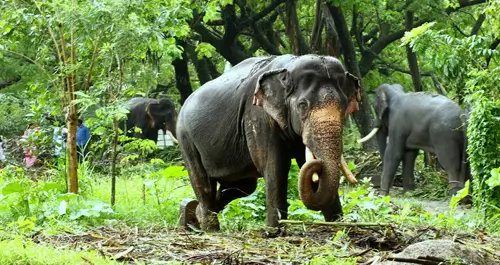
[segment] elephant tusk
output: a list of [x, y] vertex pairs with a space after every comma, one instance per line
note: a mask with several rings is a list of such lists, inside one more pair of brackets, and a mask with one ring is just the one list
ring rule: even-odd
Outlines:
[[368, 141], [370, 139], [378, 132], [379, 128], [377, 127], [375, 128], [367, 135], [361, 139], [357, 140], [358, 143], [362, 143]]
[[[314, 160], [314, 156], [311, 150], [306, 146], [305, 151], [305, 158], [306, 162], [308, 162]], [[314, 172], [312, 176], [312, 180], [315, 184], [316, 183], [319, 181], [319, 177], [318, 173]]]
[[170, 137], [175, 144], [178, 144], [178, 140], [175, 138], [170, 130], [166, 130], [166, 134]]
[[341, 169], [342, 173], [348, 181], [352, 184], [357, 184], [358, 181], [349, 169], [347, 164], [345, 160], [343, 154], [341, 157]]

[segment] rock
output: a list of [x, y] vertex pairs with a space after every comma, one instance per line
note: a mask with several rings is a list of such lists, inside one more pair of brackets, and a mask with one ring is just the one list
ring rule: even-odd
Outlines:
[[[495, 260], [489, 256], [482, 249], [478, 249], [448, 240], [427, 240], [409, 246], [401, 252], [397, 254], [391, 255], [392, 257], [417, 259], [419, 257], [424, 257], [428, 256], [452, 261], [456, 260], [462, 262], [456, 264], [485, 265], [500, 264], [500, 261]], [[384, 265], [414, 265], [415, 263], [406, 263], [400, 262], [386, 261], [379, 264]]]
[[193, 199], [183, 199], [180, 204], [179, 212], [180, 214], [178, 225], [186, 228], [190, 228], [189, 227], [188, 225], [192, 225], [198, 228], [199, 228], [199, 223], [196, 217], [196, 209], [198, 205], [198, 201]]

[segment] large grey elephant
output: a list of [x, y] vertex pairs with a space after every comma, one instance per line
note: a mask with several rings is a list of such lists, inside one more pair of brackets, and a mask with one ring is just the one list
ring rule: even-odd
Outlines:
[[342, 215], [342, 209], [338, 194], [340, 173], [349, 171], [341, 158], [344, 116], [355, 109], [360, 97], [359, 79], [347, 72], [339, 60], [333, 57], [309, 54], [301, 56], [287, 55], [249, 58], [236, 65], [219, 77], [205, 84], [188, 97], [180, 111], [177, 124], [177, 134], [180, 148], [198, 202], [194, 218], [203, 230], [219, 231], [219, 224], [216, 213], [234, 199], [249, 195], [256, 189], [257, 179], [262, 176], [265, 180], [266, 196], [267, 225], [273, 227], [279, 226], [279, 219], [287, 219], [287, 182], [291, 159], [295, 158], [300, 167], [299, 184], [300, 198], [306, 207], [313, 210], [321, 210], [326, 220], [331, 221]]
[[420, 149], [436, 154], [440, 163], [447, 172], [449, 180], [449, 190], [452, 195], [464, 187], [465, 181], [470, 178], [470, 171], [466, 151], [467, 143], [465, 113], [457, 103], [444, 96], [426, 92], [405, 92], [400, 84], [382, 84], [376, 90], [376, 97], [373, 105], [377, 116], [376, 126], [369, 135], [357, 142], [365, 142], [376, 134], [378, 142], [380, 155], [383, 162], [383, 170], [380, 191], [381, 195], [387, 195], [392, 185], [396, 171], [402, 160], [403, 166], [403, 190], [414, 190], [414, 168], [416, 158]]
[[[136, 97], [129, 100], [126, 105], [129, 110], [126, 121], [122, 123], [122, 129], [126, 129], [128, 137], [134, 137], [142, 139], [148, 139], [157, 142], [158, 134], [158, 130], [163, 130], [164, 133], [170, 136], [175, 143], [177, 142], [176, 135], [176, 127], [177, 113], [174, 102], [168, 98], [155, 99], [153, 98]], [[141, 128], [142, 132], [134, 132], [133, 127]]]

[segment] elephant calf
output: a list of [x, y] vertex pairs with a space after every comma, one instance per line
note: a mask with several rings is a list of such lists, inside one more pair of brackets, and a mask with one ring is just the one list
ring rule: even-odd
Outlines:
[[383, 170], [380, 191], [382, 195], [387, 195], [393, 182], [396, 171], [401, 161], [403, 162], [403, 183], [404, 191], [414, 189], [414, 167], [416, 158], [420, 149], [436, 154], [440, 163], [448, 173], [450, 194], [452, 195], [464, 187], [465, 181], [470, 178], [470, 171], [467, 159], [466, 149], [467, 143], [465, 122], [463, 118], [464, 113], [459, 105], [445, 96], [424, 92], [413, 92], [405, 93], [402, 86], [398, 84], [382, 84], [376, 90], [376, 95], [374, 106], [377, 117], [376, 126], [369, 135], [357, 142], [365, 142], [376, 134], [380, 153], [383, 163]]

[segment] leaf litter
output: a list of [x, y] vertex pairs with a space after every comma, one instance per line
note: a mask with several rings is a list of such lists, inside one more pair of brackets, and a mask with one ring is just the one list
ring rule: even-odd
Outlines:
[[172, 261], [185, 264], [303, 264], [315, 258], [333, 258], [341, 259], [356, 258], [358, 264], [369, 262], [375, 257], [388, 257], [392, 254], [402, 251], [408, 245], [429, 239], [446, 238], [465, 244], [474, 245], [483, 249], [493, 256], [500, 257], [500, 239], [493, 238], [484, 233], [472, 234], [458, 234], [431, 227], [416, 227], [404, 229], [392, 224], [386, 226], [365, 228], [357, 227], [339, 227], [313, 224], [301, 225], [285, 225], [279, 232], [260, 229], [232, 232], [225, 231], [213, 233], [197, 232], [179, 228], [155, 228], [141, 229], [123, 224], [119, 226], [104, 226], [96, 227], [84, 233], [48, 235], [36, 234], [33, 238], [34, 243], [47, 242], [58, 248], [70, 248], [78, 250], [93, 250], [104, 256], [126, 263], [133, 264], [137, 262], [143, 262], [147, 264], [166, 264]]

